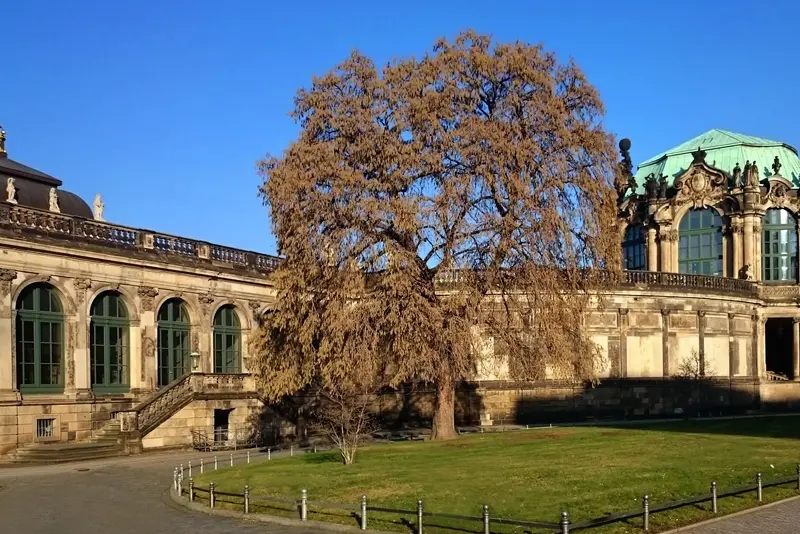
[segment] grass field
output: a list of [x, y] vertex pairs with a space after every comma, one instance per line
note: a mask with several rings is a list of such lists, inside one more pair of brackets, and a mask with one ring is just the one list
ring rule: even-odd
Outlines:
[[[756, 472], [761, 472], [765, 481], [795, 473], [800, 456], [800, 416], [715, 421], [691, 421], [624, 427], [566, 427], [464, 436], [453, 441], [382, 444], [362, 449], [354, 466], [342, 466], [335, 453], [324, 452], [274, 460], [212, 472], [195, 478], [195, 486], [206, 487], [212, 480], [218, 490], [241, 493], [244, 485], [250, 485], [253, 502], [263, 495], [297, 498], [305, 487], [310, 499], [358, 505], [362, 493], [367, 495], [371, 505], [415, 509], [418, 498], [423, 500], [426, 511], [479, 516], [483, 504], [489, 505], [492, 517], [557, 522], [561, 510], [567, 510], [574, 522], [641, 507], [642, 494], [648, 493], [652, 504], [708, 492], [711, 481], [716, 480], [720, 493], [728, 488], [753, 482]], [[710, 517], [710, 503], [651, 515], [651, 530], [657, 532]], [[369, 528], [409, 532], [415, 516], [404, 517], [371, 514]], [[429, 519], [426, 530], [479, 532], [483, 527], [477, 523]], [[754, 494], [719, 499], [720, 514], [757, 505]], [[311, 509], [309, 518], [356, 525], [349, 512]], [[592, 530], [607, 533], [641, 532], [641, 518]], [[764, 489], [765, 502], [797, 494], [793, 485]], [[297, 517], [289, 508], [253, 506], [255, 511]], [[492, 532], [510, 532], [498, 525]]]

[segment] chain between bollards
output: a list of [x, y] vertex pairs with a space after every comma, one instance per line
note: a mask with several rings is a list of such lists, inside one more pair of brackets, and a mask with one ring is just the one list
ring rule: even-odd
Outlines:
[[307, 490], [302, 488], [301, 492], [300, 513], [301, 517], [301, 521], [307, 521]]
[[716, 481], [712, 481], [711, 485], [712, 505], [712, 511], [715, 515], [718, 511], [717, 500], [717, 488]]
[[245, 484], [244, 489], [244, 513], [247, 514], [250, 512], [250, 493], [249, 486]]
[[417, 534], [423, 534], [423, 501], [420, 499], [417, 504]]
[[561, 534], [569, 534], [570, 526], [570, 522], [567, 511], [562, 511], [561, 516], [561, 523], [560, 521], [561, 529]]
[[649, 531], [649, 495], [645, 494], [642, 499], [643, 507], [643, 531]]
[[192, 502], [194, 501], [194, 486], [193, 479], [191, 476], [189, 479], [189, 501]]
[[210, 508], [214, 508], [215, 506], [215, 493], [214, 484], [213, 482], [209, 482], [209, 502]]
[[483, 530], [484, 534], [490, 534], [490, 522], [489, 509], [488, 505], [483, 505]]
[[760, 503], [762, 500], [762, 477], [761, 473], [757, 473], [756, 477], [757, 489], [757, 499]]
[[362, 495], [361, 500], [361, 511], [360, 526], [361, 530], [367, 530], [367, 500], [366, 495]]

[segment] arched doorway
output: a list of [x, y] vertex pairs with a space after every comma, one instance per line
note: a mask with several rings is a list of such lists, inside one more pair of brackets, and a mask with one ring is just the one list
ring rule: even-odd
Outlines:
[[113, 291], [106, 291], [97, 296], [91, 305], [90, 354], [92, 389], [100, 393], [105, 392], [125, 392], [129, 390], [129, 318], [128, 311], [120, 294]]
[[191, 324], [185, 303], [181, 299], [173, 298], [163, 303], [158, 314], [158, 386], [164, 386], [183, 376], [191, 370], [191, 344], [190, 340]]
[[62, 392], [64, 387], [64, 353], [63, 349], [64, 321], [63, 306], [54, 288], [44, 283], [36, 283], [25, 288], [18, 297], [16, 304], [16, 348], [17, 382], [20, 391], [47, 393]]
[[233, 306], [227, 305], [220, 308], [215, 314], [213, 327], [214, 337], [214, 373], [241, 373], [242, 368], [241, 359], [241, 327], [239, 319]]

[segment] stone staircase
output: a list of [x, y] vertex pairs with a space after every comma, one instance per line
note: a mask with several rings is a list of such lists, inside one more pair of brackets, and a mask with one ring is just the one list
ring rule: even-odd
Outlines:
[[10, 462], [17, 464], [49, 464], [82, 461], [124, 456], [128, 454], [122, 441], [120, 422], [115, 419], [111, 419], [86, 442], [33, 443], [27, 444], [17, 448], [16, 452], [9, 456]]

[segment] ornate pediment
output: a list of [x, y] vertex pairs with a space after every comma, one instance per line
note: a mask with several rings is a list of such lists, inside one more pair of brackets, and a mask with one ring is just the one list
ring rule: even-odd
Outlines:
[[699, 154], [691, 166], [675, 180], [674, 186], [677, 192], [672, 202], [678, 204], [688, 201], [692, 202], [693, 208], [698, 209], [707, 207], [719, 201], [725, 193], [725, 187], [728, 182], [728, 177], [724, 172], [707, 165], [703, 160], [698, 161]]
[[779, 175], [773, 175], [767, 182], [767, 190], [762, 199], [763, 204], [770, 203], [777, 207], [785, 207], [789, 204], [795, 202], [797, 197], [792, 192], [793, 186], [791, 182], [785, 178]]

